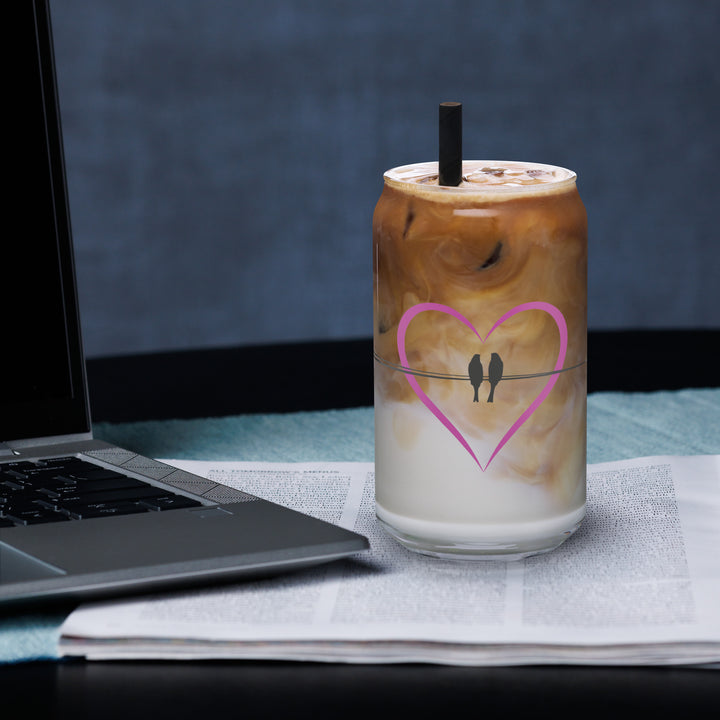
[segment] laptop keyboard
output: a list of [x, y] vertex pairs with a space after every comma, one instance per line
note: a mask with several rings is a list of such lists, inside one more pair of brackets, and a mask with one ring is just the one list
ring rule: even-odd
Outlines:
[[0, 464], [0, 528], [41, 523], [69, 521], [113, 515], [122, 515], [199, 506], [200, 502], [76, 457], [72, 456], [36, 461], [20, 461]]

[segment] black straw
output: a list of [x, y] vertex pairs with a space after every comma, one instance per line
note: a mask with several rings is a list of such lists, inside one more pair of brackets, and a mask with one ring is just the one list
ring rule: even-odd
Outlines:
[[444, 102], [439, 105], [439, 185], [446, 186], [458, 186], [462, 179], [462, 104], [455, 102]]

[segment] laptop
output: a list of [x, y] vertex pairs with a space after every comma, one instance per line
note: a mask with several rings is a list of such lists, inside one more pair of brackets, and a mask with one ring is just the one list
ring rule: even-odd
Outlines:
[[3, 352], [0, 399], [0, 606], [43, 601], [75, 601], [273, 574], [343, 558], [368, 548], [366, 537], [98, 440], [92, 434], [81, 336], [48, 0], [13, 3], [16, 21], [8, 24], [16, 41], [15, 71], [6, 110], [12, 124], [10, 138], [20, 159], [5, 158], [6, 178], [12, 179], [5, 212], [20, 219], [14, 230], [7, 222], [2, 247]]

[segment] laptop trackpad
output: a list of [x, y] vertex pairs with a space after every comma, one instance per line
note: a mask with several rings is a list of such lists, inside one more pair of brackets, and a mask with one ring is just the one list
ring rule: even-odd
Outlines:
[[40, 580], [53, 577], [65, 575], [65, 571], [38, 559], [0, 541], [0, 584]]

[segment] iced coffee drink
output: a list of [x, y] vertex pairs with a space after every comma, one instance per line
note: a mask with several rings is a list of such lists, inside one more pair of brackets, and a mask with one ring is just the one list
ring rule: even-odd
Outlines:
[[458, 558], [518, 558], [555, 548], [577, 529], [585, 513], [586, 433], [586, 299], [587, 219], [572, 170], [533, 163], [464, 160], [460, 185], [448, 187], [438, 184], [438, 163], [424, 163], [389, 169], [374, 215], [374, 301], [376, 513], [384, 528], [408, 548], [433, 555]]

